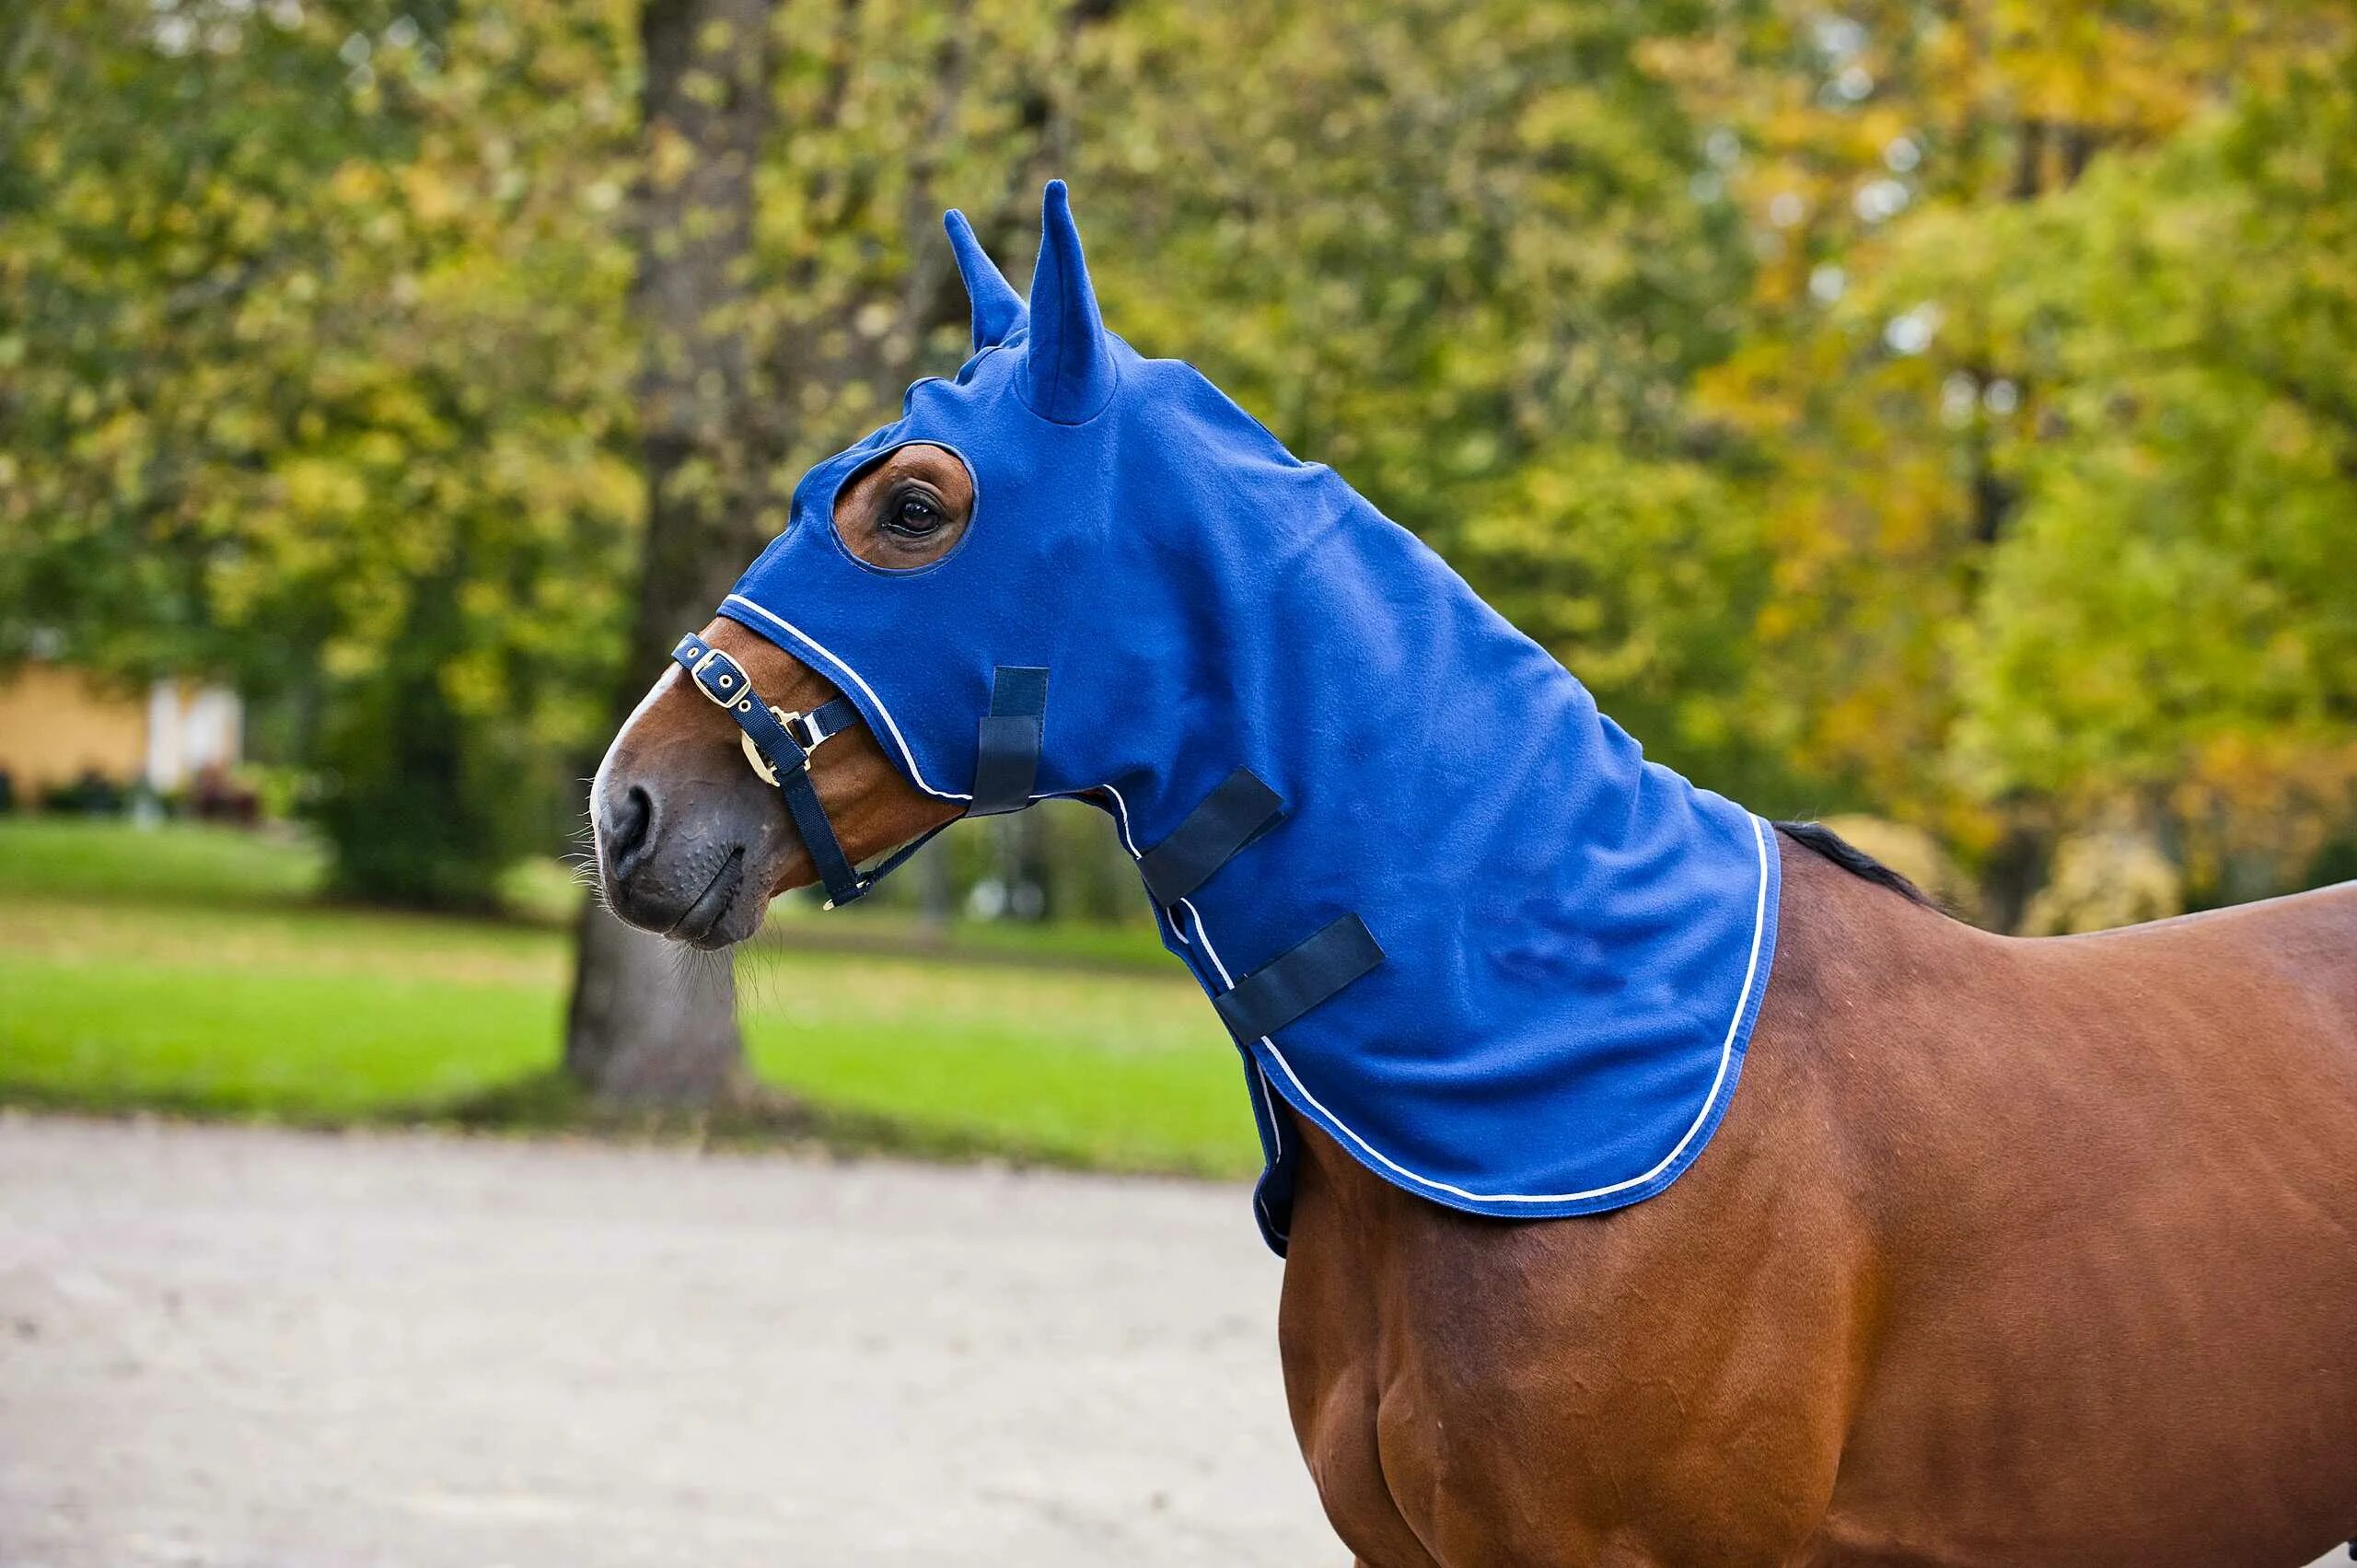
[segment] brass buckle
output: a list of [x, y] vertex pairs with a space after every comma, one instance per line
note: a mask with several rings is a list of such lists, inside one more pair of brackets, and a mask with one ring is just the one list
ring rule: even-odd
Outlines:
[[727, 708], [737, 707], [746, 691], [726, 696], [718, 694], [704, 680], [705, 671], [716, 663], [726, 660], [734, 670], [736, 677], [741, 685], [749, 690], [749, 677], [740, 665], [723, 649], [709, 646], [691, 668], [691, 677], [701, 693], [716, 705]]
[[[818, 734], [812, 714], [771, 707], [770, 712], [795, 742], [803, 749], [805, 768], [819, 747], [832, 736]], [[773, 787], [779, 783], [776, 772], [764, 760], [750, 733], [740, 729], [740, 743], [749, 762], [759, 776]]]

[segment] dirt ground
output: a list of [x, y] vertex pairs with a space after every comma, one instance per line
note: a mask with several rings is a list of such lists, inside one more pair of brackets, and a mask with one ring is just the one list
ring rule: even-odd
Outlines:
[[1262, 1250], [1237, 1188], [594, 1145], [16, 1119], [0, 1120], [0, 1564], [144, 1568], [144, 1564], [565, 1568], [651, 1564], [1302, 1564], [1346, 1561], [1323, 1523], [1286, 1426], [1273, 1338], [1280, 1265]]
[[1280, 1266], [1260, 1249], [1239, 1188], [424, 1135], [319, 1136], [259, 1130], [0, 1117], [0, 1568], [637, 1568], [641, 1565], [1341, 1564], [1287, 1431], [1272, 1337]]

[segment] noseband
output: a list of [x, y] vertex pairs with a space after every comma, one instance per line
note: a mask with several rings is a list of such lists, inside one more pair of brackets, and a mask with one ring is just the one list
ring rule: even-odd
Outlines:
[[838, 697], [806, 714], [770, 706], [759, 695], [743, 666], [726, 651], [690, 633], [676, 645], [672, 656], [704, 696], [727, 713], [739, 727], [744, 753], [756, 774], [779, 790], [790, 819], [811, 858], [828, 894], [825, 908], [832, 909], [859, 899], [923, 846], [940, 829], [930, 830], [864, 874], [845, 855], [811, 781], [810, 761], [820, 745], [860, 721], [859, 712], [847, 698]]

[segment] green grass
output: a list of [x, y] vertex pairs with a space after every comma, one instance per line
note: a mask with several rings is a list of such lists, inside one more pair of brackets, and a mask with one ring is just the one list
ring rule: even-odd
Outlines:
[[1237, 1053], [1192, 982], [885, 959], [855, 960], [772, 951], [740, 968], [750, 1053], [761, 1075], [824, 1105], [938, 1129], [1035, 1156], [1095, 1167], [1243, 1174], [1258, 1162]]
[[1128, 968], [1166, 975], [1178, 972], [1154, 925], [1146, 922], [1117, 925], [1070, 923], [1023, 924], [958, 920], [945, 935], [928, 931], [912, 910], [893, 904], [872, 908], [864, 903], [843, 911], [823, 912], [796, 899], [773, 905], [770, 923], [754, 945], [895, 946], [975, 957], [1097, 968]]
[[[143, 1108], [319, 1123], [483, 1116], [483, 1106], [518, 1105], [517, 1119], [545, 1124], [547, 1101], [515, 1090], [546, 1075], [556, 1059], [570, 955], [564, 934], [545, 924], [448, 920], [331, 908], [308, 901], [319, 882], [319, 856], [302, 843], [180, 827], [145, 832], [98, 823], [0, 822], [0, 1102], [112, 1110]], [[1010, 956], [1123, 962], [1142, 955], [1121, 932], [1097, 951], [1014, 941], [995, 962], [768, 946], [738, 965], [749, 1049], [760, 1077], [807, 1098], [826, 1128], [860, 1128], [859, 1140], [1115, 1168], [1243, 1174], [1257, 1161], [1236, 1056], [1202, 997], [1167, 958], [1167, 977], [1005, 962]]]
[[250, 833], [218, 828], [174, 825], [146, 831], [112, 821], [32, 818], [0, 820], [0, 896], [52, 895], [83, 900], [133, 900], [248, 907], [298, 900], [316, 894], [324, 876], [325, 859], [309, 842], [283, 834]]
[[27, 1101], [112, 1109], [137, 1107], [324, 1121], [368, 1119], [395, 1109], [460, 1098], [543, 1064], [560, 1016], [560, 999], [547, 987], [377, 975], [343, 975], [149, 962], [137, 958], [75, 961], [0, 955], [0, 1095]]

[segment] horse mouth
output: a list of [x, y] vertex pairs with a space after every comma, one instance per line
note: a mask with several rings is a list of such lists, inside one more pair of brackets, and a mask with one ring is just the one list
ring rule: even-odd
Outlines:
[[708, 949], [729, 946], [737, 938], [714, 935], [734, 908], [744, 879], [744, 850], [740, 847], [733, 850], [702, 893], [665, 935], [668, 937]]

